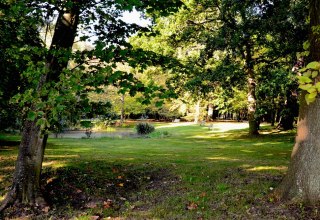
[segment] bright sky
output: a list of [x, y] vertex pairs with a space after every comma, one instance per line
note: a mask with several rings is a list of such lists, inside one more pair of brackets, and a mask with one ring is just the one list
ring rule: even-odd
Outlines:
[[141, 18], [141, 16], [140, 12], [139, 12], [135, 10], [131, 11], [133, 12], [127, 12], [127, 11], [123, 13], [123, 15], [122, 20], [128, 23], [135, 23], [141, 26], [145, 27], [151, 24], [152, 23], [148, 20]]

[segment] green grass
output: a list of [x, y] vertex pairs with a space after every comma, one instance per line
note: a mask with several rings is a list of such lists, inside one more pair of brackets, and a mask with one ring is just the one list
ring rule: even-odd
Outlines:
[[[262, 203], [266, 204], [272, 200], [268, 195], [280, 182], [286, 170], [294, 140], [292, 132], [270, 132], [268, 127], [264, 127], [260, 136], [252, 138], [247, 136], [247, 129], [235, 130], [231, 127], [222, 130], [217, 127], [210, 130], [206, 127], [202, 127], [198, 125], [178, 126], [164, 126], [169, 124], [157, 124], [156, 132], [147, 137], [135, 138], [70, 139], [50, 139], [45, 154], [43, 182], [45, 193], [49, 196], [52, 208], [44, 216], [62, 217], [76, 217], [80, 219], [88, 219], [92, 216], [109, 217], [107, 216], [134, 219], [259, 219], [259, 215], [275, 217], [277, 212], [270, 213]], [[11, 181], [15, 157], [17, 152], [16, 141], [19, 137], [1, 135], [0, 141], [6, 140], [4, 147], [0, 147], [0, 195], [4, 194]], [[109, 199], [111, 205], [106, 205]]]

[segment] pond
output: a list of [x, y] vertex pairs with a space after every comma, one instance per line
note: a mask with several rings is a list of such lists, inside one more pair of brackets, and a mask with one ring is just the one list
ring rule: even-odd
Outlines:
[[[94, 138], [113, 137], [111, 138], [120, 137], [133, 137], [137, 136], [136, 132], [131, 128], [121, 128], [110, 131], [92, 131], [90, 138]], [[51, 134], [50, 137], [53, 138], [87, 138], [86, 131], [84, 130], [74, 130], [70, 131], [64, 131], [63, 133], [55, 134]]]

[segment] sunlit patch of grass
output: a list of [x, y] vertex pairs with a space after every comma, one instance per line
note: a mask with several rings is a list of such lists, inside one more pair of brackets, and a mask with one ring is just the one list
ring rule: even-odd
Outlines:
[[180, 127], [185, 126], [196, 125], [192, 122], [180, 122], [176, 123], [170, 123], [162, 124], [164, 123], [158, 124], [157, 123], [156, 128], [169, 128]]
[[8, 171], [6, 172], [10, 171], [14, 171], [14, 168], [16, 167], [12, 166], [8, 166], [0, 168], [2, 171]]
[[208, 160], [212, 160], [225, 161], [239, 161], [239, 159], [227, 157], [207, 157]]
[[79, 158], [80, 156], [78, 154], [74, 155], [76, 154], [72, 155], [45, 155], [46, 158]]
[[257, 167], [253, 167], [255, 168], [246, 169], [249, 171], [258, 171], [271, 170], [286, 171], [287, 169], [287, 167], [285, 166], [259, 166]]
[[67, 161], [59, 160], [57, 161], [55, 161], [43, 162], [43, 166], [44, 168], [49, 167], [55, 168], [55, 169], [59, 168], [66, 167], [68, 163]]

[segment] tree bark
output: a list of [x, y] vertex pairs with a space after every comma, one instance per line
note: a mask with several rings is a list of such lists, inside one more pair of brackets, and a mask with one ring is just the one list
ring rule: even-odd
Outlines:
[[123, 93], [120, 98], [121, 104], [121, 108], [120, 121], [121, 126], [124, 122], [125, 118], [125, 96]]
[[[298, 125], [297, 134], [294, 147], [292, 152], [291, 159], [287, 174], [277, 191], [281, 199], [300, 199], [307, 202], [314, 203], [320, 202], [320, 143], [319, 139], [320, 135], [320, 116], [319, 112], [320, 108], [320, 97], [318, 96], [315, 102], [308, 105], [307, 104], [304, 98], [305, 93], [302, 93], [300, 99], [300, 107]], [[320, 35], [312, 32], [310, 28], [310, 33], [309, 37], [310, 45], [310, 57], [309, 61], [320, 61]], [[314, 27], [320, 25], [320, 0], [310, 0], [310, 27]]]
[[320, 201], [320, 145], [319, 139], [320, 135], [320, 116], [319, 112], [320, 106], [320, 99], [318, 98], [314, 103], [307, 105], [302, 94], [301, 103], [297, 134], [294, 147], [291, 156], [291, 161], [288, 169], [288, 173], [279, 188], [280, 196], [284, 199], [300, 198], [305, 201], [313, 203]]
[[245, 70], [247, 75], [248, 95], [247, 94], [248, 102], [248, 111], [249, 131], [249, 135], [258, 135], [259, 124], [257, 120], [255, 115], [256, 111], [256, 85], [255, 76], [253, 68], [253, 62], [250, 43], [248, 38], [246, 45], [246, 63]]
[[202, 101], [198, 100], [195, 106], [195, 115], [194, 122], [195, 124], [199, 122], [200, 114], [200, 102]]
[[213, 104], [209, 103], [208, 106], [207, 117], [207, 121], [211, 121], [213, 118], [213, 113], [214, 109]]
[[[2, 213], [4, 209], [16, 202], [39, 206], [46, 205], [40, 190], [40, 177], [45, 148], [47, 141], [48, 135], [43, 133], [36, 121], [25, 120], [20, 146], [14, 174], [13, 183], [10, 190], [6, 196], [0, 207], [0, 213]], [[46, 72], [44, 72], [40, 79], [36, 90], [40, 93], [45, 83], [57, 81], [62, 70], [67, 67], [68, 61], [63, 62], [59, 61], [59, 57], [52, 55], [52, 50], [63, 50], [70, 51], [74, 41], [79, 18], [79, 5], [74, 4], [72, 8], [65, 12], [60, 14], [56, 24], [55, 30], [49, 53], [50, 55], [46, 59]], [[33, 103], [30, 109], [31, 111], [35, 110], [36, 103]], [[45, 96], [41, 99], [46, 100], [49, 96]]]

